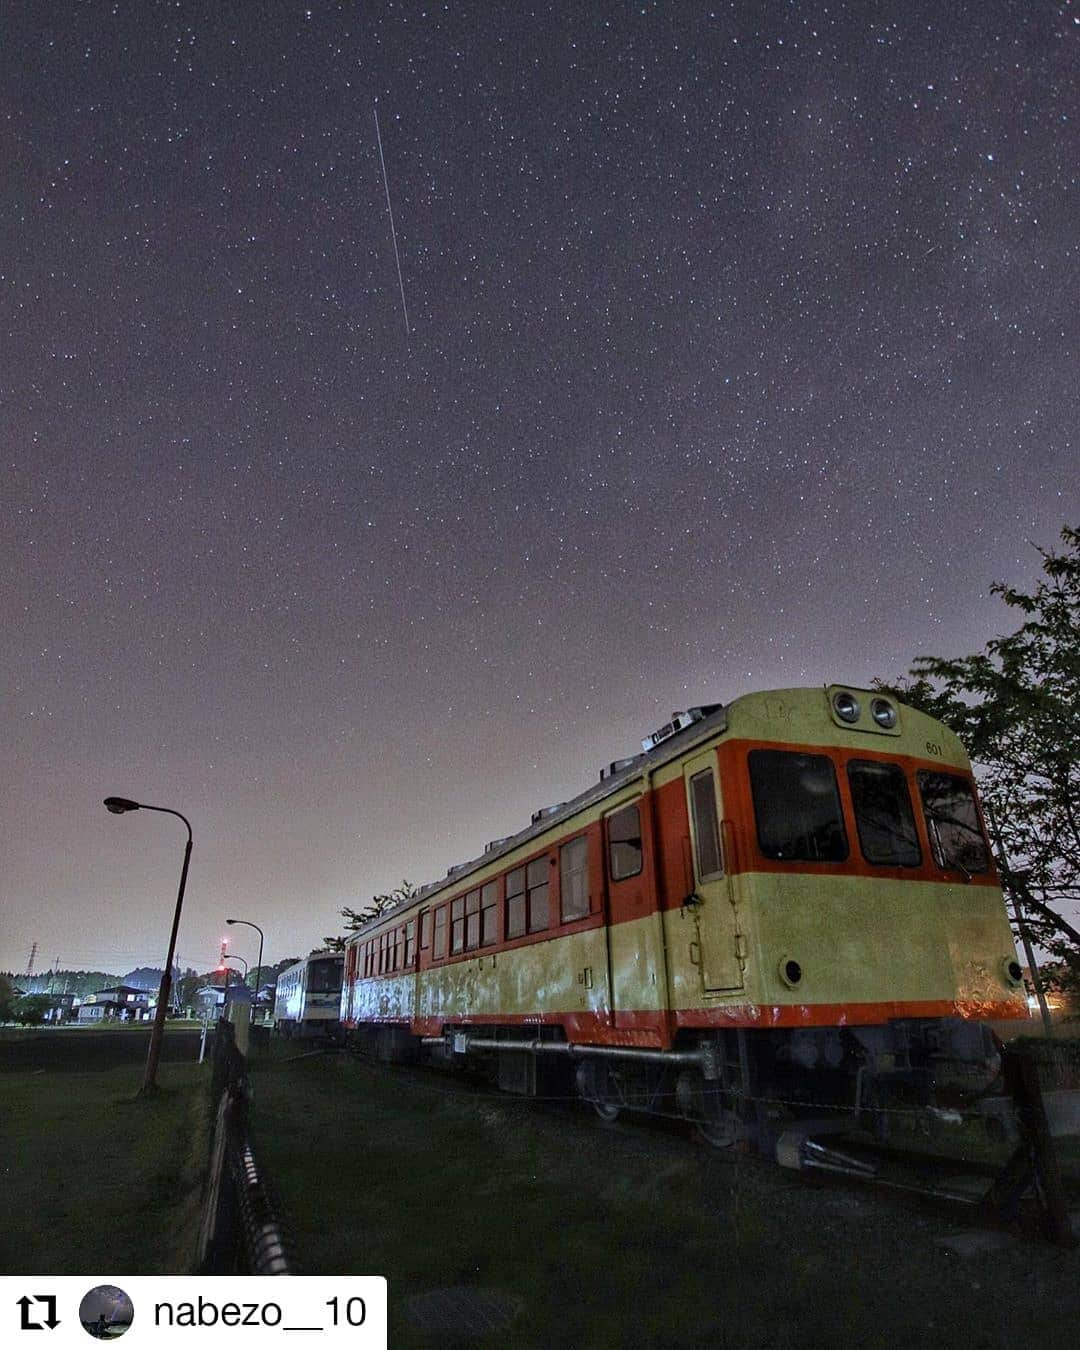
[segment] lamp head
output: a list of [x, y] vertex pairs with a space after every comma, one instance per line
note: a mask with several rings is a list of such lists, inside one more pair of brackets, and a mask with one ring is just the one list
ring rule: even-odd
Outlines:
[[234, 925], [237, 921], [232, 918], [226, 918], [226, 925]]
[[139, 803], [131, 800], [120, 797], [109, 797], [103, 800], [106, 808], [110, 813], [119, 814], [139, 809]]

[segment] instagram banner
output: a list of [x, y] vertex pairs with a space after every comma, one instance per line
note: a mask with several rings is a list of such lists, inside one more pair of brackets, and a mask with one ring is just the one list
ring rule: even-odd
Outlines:
[[123, 1340], [122, 1350], [164, 1346], [187, 1346], [188, 1350], [253, 1347], [350, 1346], [354, 1350], [387, 1350], [387, 1286], [385, 1278], [372, 1276], [140, 1276], [0, 1276], [0, 1344], [13, 1350], [92, 1350], [93, 1344]]

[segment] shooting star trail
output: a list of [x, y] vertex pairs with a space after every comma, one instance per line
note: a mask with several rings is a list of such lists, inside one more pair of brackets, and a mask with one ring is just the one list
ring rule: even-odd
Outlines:
[[410, 332], [400, 259], [392, 209], [388, 179], [380, 132], [376, 101], [374, 105], [374, 111], [377, 140], [382, 171], [397, 271], [406, 333], [409, 337]]

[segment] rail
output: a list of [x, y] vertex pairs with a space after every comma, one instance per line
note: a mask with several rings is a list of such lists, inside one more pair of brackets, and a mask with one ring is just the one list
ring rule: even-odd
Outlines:
[[249, 1089], [246, 1060], [236, 1044], [232, 1022], [220, 1019], [215, 1030], [212, 1067], [211, 1100], [216, 1103], [195, 1269], [198, 1274], [236, 1274], [285, 1275], [295, 1273], [278, 1206], [266, 1177], [257, 1162], [248, 1127]]

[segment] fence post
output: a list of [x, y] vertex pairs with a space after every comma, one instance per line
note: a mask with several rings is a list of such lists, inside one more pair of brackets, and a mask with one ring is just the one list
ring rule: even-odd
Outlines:
[[1046, 1237], [1057, 1244], [1071, 1247], [1077, 1245], [1066, 1204], [1058, 1160], [1043, 1100], [1037, 1045], [1031, 1041], [1003, 1047], [1003, 1068], [1006, 1087], [1015, 1104], [1021, 1135], [1019, 1144], [984, 1198], [983, 1205], [996, 1214], [1014, 1212], [1027, 1190], [1033, 1189], [1039, 1206], [1041, 1226]]

